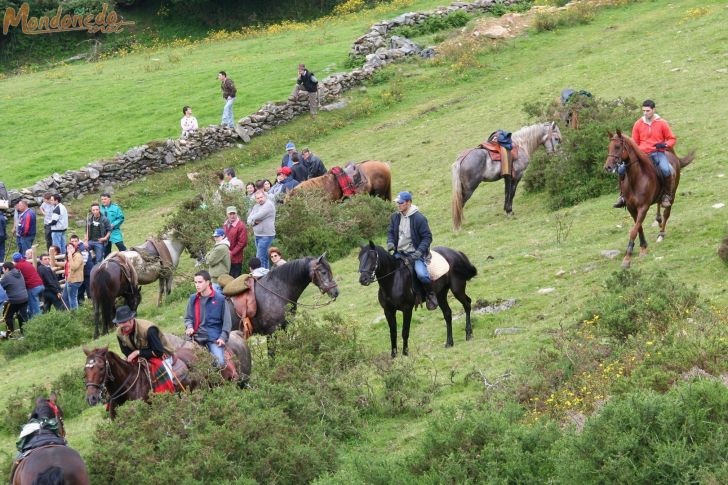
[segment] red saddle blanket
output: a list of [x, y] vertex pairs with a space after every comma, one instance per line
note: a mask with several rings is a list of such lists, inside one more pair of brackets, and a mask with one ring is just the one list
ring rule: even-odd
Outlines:
[[356, 190], [352, 178], [340, 167], [334, 167], [328, 172], [335, 176], [338, 183], [342, 191], [343, 197], [350, 197], [356, 194]]
[[[501, 161], [501, 146], [496, 142], [492, 142], [486, 141], [482, 143], [477, 147], [487, 150], [490, 154], [490, 156], [493, 161]], [[516, 160], [518, 157], [518, 147], [514, 144], [511, 153], [511, 160]]]

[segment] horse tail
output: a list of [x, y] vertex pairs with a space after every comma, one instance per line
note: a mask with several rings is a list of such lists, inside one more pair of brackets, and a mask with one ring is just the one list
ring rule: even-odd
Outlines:
[[692, 150], [688, 155], [682, 158], [678, 158], [680, 166], [681, 169], [685, 167], [691, 163], [694, 160], [695, 156], [695, 150]]
[[99, 265], [96, 269], [91, 285], [92, 301], [100, 308], [102, 316], [102, 322], [106, 325], [110, 322], [113, 317], [112, 313], [115, 305], [115, 298], [109, 289], [113, 287], [114, 282], [110, 274], [104, 265]]
[[467, 281], [471, 279], [477, 275], [477, 268], [470, 262], [468, 257], [463, 253], [459, 251], [454, 251], [458, 257], [454, 261], [452, 267], [454, 274], [463, 279]]
[[459, 231], [461, 227], [463, 214], [463, 207], [462, 182], [460, 176], [460, 168], [462, 161], [465, 157], [466, 154], [461, 154], [453, 164], [452, 167], [452, 209], [453, 227], [455, 231]]
[[63, 485], [65, 482], [65, 478], [63, 469], [57, 466], [52, 466], [39, 473], [33, 481], [31, 485]]

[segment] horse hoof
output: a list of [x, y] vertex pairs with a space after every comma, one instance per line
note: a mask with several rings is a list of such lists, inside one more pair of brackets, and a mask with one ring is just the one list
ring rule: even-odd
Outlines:
[[392, 350], [391, 353], [391, 358], [396, 358], [397, 356], [397, 350]]
[[451, 342], [446, 342], [445, 347], [446, 348], [450, 348], [454, 346], [455, 345]]
[[623, 261], [621, 267], [624, 269], [629, 269], [631, 264], [631, 262], [629, 261]]
[[408, 348], [403, 348], [402, 353], [403, 356], [407, 356], [409, 355]]
[[473, 339], [473, 335], [472, 333], [468, 333], [467, 335], [466, 333], [466, 341], [469, 341]]
[[664, 236], [663, 235], [659, 235], [656, 241], [658, 243], [659, 243], [663, 242], [664, 238]]

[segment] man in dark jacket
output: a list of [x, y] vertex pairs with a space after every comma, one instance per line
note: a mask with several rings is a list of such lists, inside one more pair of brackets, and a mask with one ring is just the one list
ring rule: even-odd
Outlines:
[[108, 219], [101, 214], [99, 203], [93, 203], [91, 206], [91, 213], [88, 217], [86, 226], [87, 230], [84, 242], [88, 250], [94, 250], [94, 263], [98, 264], [103, 261], [105, 254], [105, 247], [111, 235], [111, 225]]
[[0, 262], [5, 260], [5, 248], [7, 237], [7, 219], [5, 215], [0, 211]]
[[398, 211], [392, 215], [388, 232], [387, 243], [387, 251], [396, 251], [400, 255], [408, 258], [414, 262], [414, 269], [418, 279], [426, 290], [426, 306], [429, 311], [437, 308], [437, 299], [432, 287], [432, 283], [426, 265], [431, 256], [429, 250], [432, 240], [432, 236], [427, 219], [412, 202], [412, 193], [404, 191], [399, 193], [395, 201], [398, 205]]
[[10, 333], [14, 332], [14, 320], [16, 313], [18, 317], [20, 332], [20, 338], [22, 338], [22, 333], [23, 325], [27, 320], [28, 293], [25, 287], [25, 282], [22, 275], [11, 262], [5, 262], [2, 267], [3, 275], [0, 280], [0, 284], [6, 292], [8, 299], [8, 306], [5, 311], [5, 321]]
[[48, 253], [43, 253], [40, 258], [40, 264], [37, 270], [42, 280], [44, 288], [43, 294], [44, 306], [44, 313], [50, 312], [51, 306], [56, 308], [59, 311], [65, 310], [61, 299], [62, 295], [62, 291], [60, 287], [58, 279], [51, 266], [50, 257]]
[[304, 64], [298, 64], [298, 72], [297, 83], [292, 93], [293, 100], [298, 99], [299, 93], [304, 92], [307, 94], [309, 105], [310, 116], [315, 119], [318, 107], [318, 81], [315, 76], [314, 73], [307, 70]]
[[231, 128], [234, 128], [234, 116], [232, 107], [236, 97], [236, 89], [232, 80], [228, 78], [225, 71], [219, 71], [218, 78], [221, 82], [222, 95], [225, 101], [221, 122], [221, 125]]
[[327, 171], [321, 159], [317, 156], [312, 153], [309, 148], [304, 148], [302, 152], [302, 156], [303, 158], [302, 163], [306, 168], [308, 172], [308, 178], [313, 178], [325, 175]]
[[40, 299], [44, 290], [43, 282], [34, 265], [28, 261], [19, 253], [14, 253], [12, 258], [16, 269], [22, 273], [28, 295], [28, 319], [32, 319], [36, 315], [40, 314]]
[[32, 247], [36, 233], [36, 215], [34, 211], [29, 208], [26, 201], [21, 200], [16, 203], [14, 214], [14, 220], [15, 228], [13, 232], [16, 236], [16, 240], [18, 251], [22, 254]]
[[188, 303], [184, 319], [186, 336], [193, 337], [198, 344], [206, 347], [214, 357], [217, 365], [222, 369], [225, 365], [224, 348], [227, 342], [232, 326], [230, 313], [227, 309], [225, 297], [221, 292], [216, 292], [212, 286], [210, 274], [205, 270], [195, 273], [194, 282], [197, 292], [191, 295]]
[[291, 175], [293, 179], [300, 183], [308, 179], [309, 178], [307, 168], [300, 162], [299, 153], [295, 153], [290, 157], [293, 163], [291, 167]]

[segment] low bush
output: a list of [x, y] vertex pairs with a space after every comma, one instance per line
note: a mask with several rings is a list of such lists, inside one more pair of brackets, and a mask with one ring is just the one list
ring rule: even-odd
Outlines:
[[391, 34], [407, 38], [414, 38], [419, 36], [431, 34], [445, 30], [461, 27], [467, 24], [473, 17], [472, 15], [460, 10], [447, 15], [439, 16], [431, 16], [419, 24], [402, 26], [391, 30]]
[[82, 344], [92, 339], [93, 333], [93, 316], [90, 301], [74, 311], [53, 311], [35, 317], [24, 325], [25, 339], [3, 342], [0, 346], [0, 351], [8, 359], [16, 358], [31, 352], [60, 350]]
[[570, 27], [590, 23], [594, 18], [594, 9], [591, 5], [583, 4], [576, 4], [568, 9], [551, 12], [540, 12], [536, 14], [533, 22], [533, 26], [536, 32], [552, 31], [564, 27]]
[[[616, 100], [611, 102], [584, 96], [573, 96], [565, 107], [561, 105], [560, 99], [547, 104], [527, 103], [523, 108], [530, 116], [544, 121], [561, 119], [562, 142], [559, 153], [554, 156], [547, 156], [542, 150], [535, 153], [525, 174], [524, 181], [525, 190], [532, 192], [546, 191], [549, 208], [556, 209], [572, 206], [588, 199], [600, 196], [606, 193], [617, 191], [617, 177], [607, 174], [603, 168], [607, 153], [607, 131], [621, 128], [627, 132], [639, 115], [638, 105], [632, 100]], [[577, 130], [567, 127], [563, 121], [568, 113], [573, 111], [577, 113], [579, 122]]]

